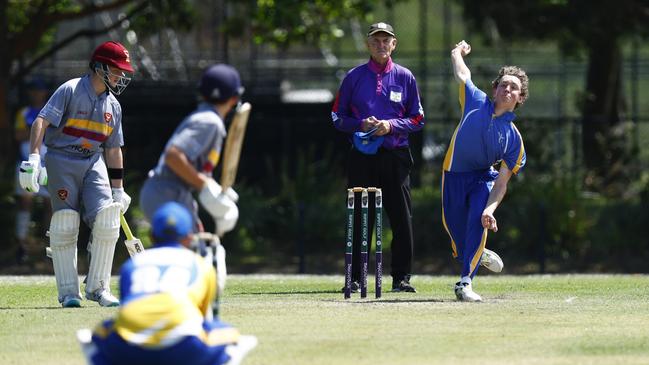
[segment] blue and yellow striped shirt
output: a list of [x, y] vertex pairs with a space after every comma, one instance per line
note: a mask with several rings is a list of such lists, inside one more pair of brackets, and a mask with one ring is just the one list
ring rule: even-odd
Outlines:
[[484, 92], [478, 89], [469, 78], [464, 85], [460, 85], [459, 100], [462, 110], [462, 117], [451, 139], [443, 164], [444, 171], [459, 172], [478, 171], [488, 169], [493, 165], [501, 161], [515, 174], [521, 170], [526, 162], [526, 155], [522, 137], [513, 122], [516, 116], [513, 112], [507, 112], [494, 118], [494, 105]]

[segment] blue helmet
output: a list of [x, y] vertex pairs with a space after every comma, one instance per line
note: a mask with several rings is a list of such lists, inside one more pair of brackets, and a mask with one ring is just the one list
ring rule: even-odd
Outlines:
[[176, 242], [192, 233], [192, 217], [187, 208], [176, 202], [169, 202], [162, 205], [154, 214], [152, 220], [152, 235], [156, 243], [169, 243]]
[[198, 86], [199, 93], [207, 100], [211, 102], [223, 102], [233, 96], [241, 96], [244, 91], [238, 71], [232, 66], [224, 64], [216, 64], [207, 68], [203, 73]]

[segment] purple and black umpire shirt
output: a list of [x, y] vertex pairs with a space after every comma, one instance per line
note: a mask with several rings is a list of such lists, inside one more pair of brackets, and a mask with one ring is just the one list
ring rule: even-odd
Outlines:
[[361, 123], [363, 119], [373, 116], [380, 120], [388, 120], [391, 126], [391, 132], [385, 136], [382, 148], [393, 149], [408, 147], [408, 134], [419, 131], [424, 127], [424, 115], [415, 79], [412, 73], [406, 68], [392, 62], [390, 57], [384, 68], [371, 59], [366, 64], [360, 65], [350, 70], [342, 82], [332, 109], [332, 118], [335, 128], [343, 132], [352, 134], [361, 130]]

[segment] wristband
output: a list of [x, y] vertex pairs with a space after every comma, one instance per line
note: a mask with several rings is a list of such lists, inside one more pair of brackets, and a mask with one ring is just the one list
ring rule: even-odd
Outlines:
[[109, 179], [123, 179], [124, 175], [124, 169], [122, 168], [107, 168], [108, 174]]

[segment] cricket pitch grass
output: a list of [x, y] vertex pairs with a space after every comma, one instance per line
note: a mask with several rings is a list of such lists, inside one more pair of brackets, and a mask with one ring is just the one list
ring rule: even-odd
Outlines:
[[[419, 293], [389, 293], [390, 277], [385, 277], [383, 298], [374, 300], [373, 279], [369, 283], [368, 299], [361, 300], [356, 292], [350, 300], [345, 301], [341, 292], [343, 276], [253, 275], [230, 275], [221, 307], [222, 319], [238, 327], [243, 334], [256, 334], [260, 343], [245, 360], [244, 364], [374, 365], [401, 364], [649, 364], [649, 275], [553, 275], [531, 276], [481, 276], [475, 281], [474, 288], [486, 301], [482, 303], [456, 303], [452, 288], [456, 277], [442, 276], [414, 276], [412, 281]], [[74, 335], [77, 329], [94, 327], [99, 321], [114, 314], [117, 308], [100, 308], [95, 302], [82, 301], [82, 308], [63, 310], [57, 302], [54, 278], [46, 276], [0, 276], [0, 364], [71, 364], [85, 364]]]

